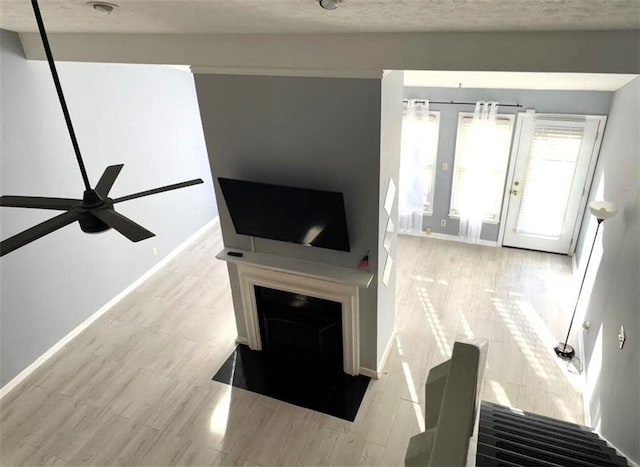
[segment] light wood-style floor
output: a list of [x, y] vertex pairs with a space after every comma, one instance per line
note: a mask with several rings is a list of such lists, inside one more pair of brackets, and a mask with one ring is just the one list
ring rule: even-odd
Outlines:
[[278, 465], [402, 465], [408, 439], [423, 427], [423, 384], [429, 368], [447, 359], [455, 339], [486, 336], [491, 341], [483, 398], [567, 420], [582, 422], [583, 414], [580, 389], [554, 357], [551, 348], [568, 323], [561, 313], [571, 300], [571, 270], [569, 258], [533, 252], [479, 246], [414, 237], [399, 238], [397, 309], [397, 333], [383, 377], [371, 383], [354, 424], [212, 381], [211, 377], [234, 348], [235, 330], [226, 266], [213, 258], [221, 248], [220, 231], [215, 228], [108, 312], [0, 401], [0, 464], [5, 465]]

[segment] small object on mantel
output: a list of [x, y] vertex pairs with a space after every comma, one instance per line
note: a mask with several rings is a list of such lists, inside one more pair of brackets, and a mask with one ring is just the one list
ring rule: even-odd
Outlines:
[[358, 270], [369, 271], [369, 251], [367, 251], [367, 252], [360, 262], [358, 263], [357, 268]]
[[228, 251], [227, 253], [229, 256], [238, 257], [243, 257], [243, 253], [241, 252], [232, 251]]
[[625, 330], [623, 325], [621, 325], [618, 335], [619, 345], [620, 350], [622, 350], [625, 342], [626, 341], [626, 337]]

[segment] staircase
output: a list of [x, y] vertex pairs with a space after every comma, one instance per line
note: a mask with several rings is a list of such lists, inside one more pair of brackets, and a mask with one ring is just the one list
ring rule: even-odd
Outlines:
[[489, 402], [482, 401], [480, 413], [476, 465], [481, 467], [510, 466], [591, 466], [595, 467], [616, 466], [628, 466], [627, 460], [621, 456], [591, 429], [587, 427], [509, 408]]

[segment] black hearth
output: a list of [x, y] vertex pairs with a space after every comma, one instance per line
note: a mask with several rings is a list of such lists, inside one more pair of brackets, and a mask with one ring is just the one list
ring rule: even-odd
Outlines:
[[354, 420], [371, 378], [362, 375], [351, 376], [343, 372], [342, 312], [340, 303], [288, 292], [255, 286], [255, 292], [262, 346], [262, 351], [253, 351], [243, 344], [237, 347], [213, 378], [217, 381], [351, 421]]

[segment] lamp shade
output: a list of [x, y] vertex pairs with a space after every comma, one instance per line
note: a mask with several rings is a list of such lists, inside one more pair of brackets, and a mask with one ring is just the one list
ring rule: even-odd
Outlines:
[[615, 215], [618, 209], [617, 205], [615, 203], [604, 201], [593, 201], [589, 203], [589, 209], [592, 215], [593, 215], [598, 219], [602, 220], [610, 218]]

